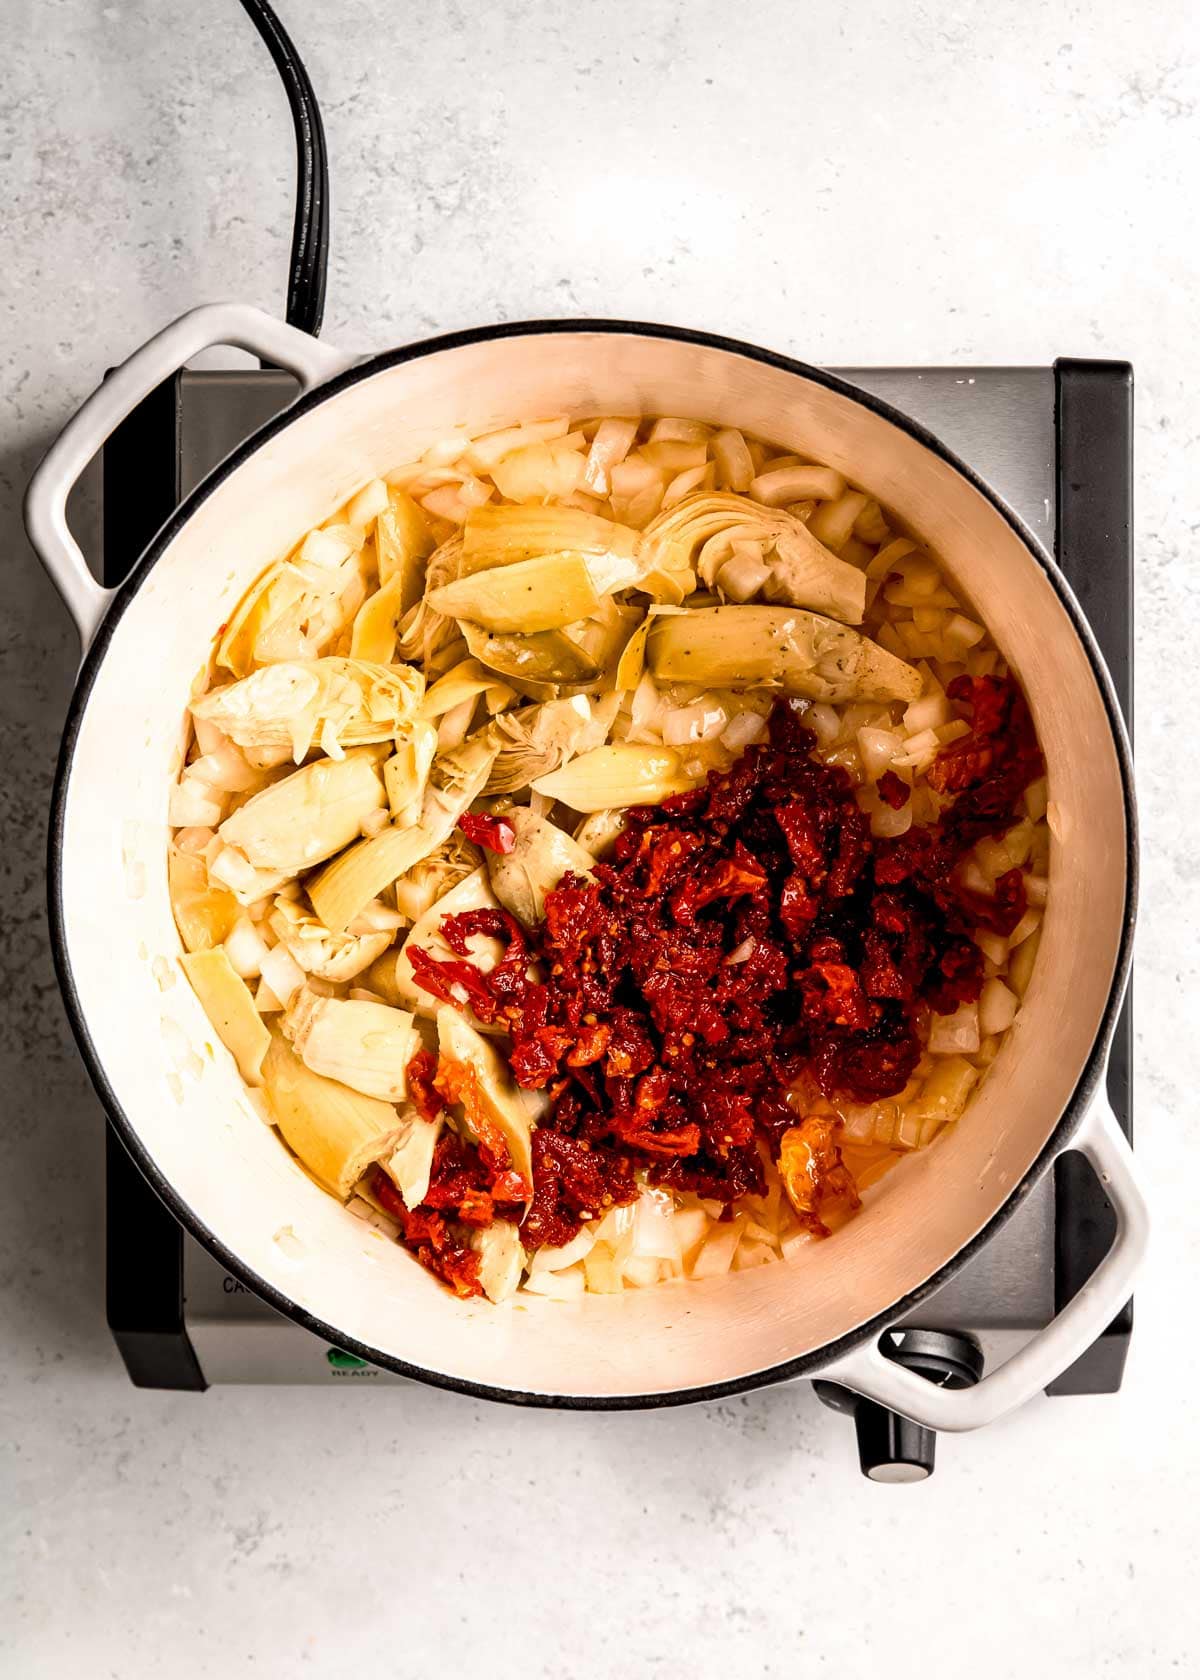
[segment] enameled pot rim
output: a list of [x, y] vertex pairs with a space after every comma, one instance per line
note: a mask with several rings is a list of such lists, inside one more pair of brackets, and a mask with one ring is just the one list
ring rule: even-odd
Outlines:
[[[955, 1276], [1006, 1224], [1077, 1127], [1104, 1071], [1128, 976], [1137, 896], [1137, 816], [1131, 755], [1125, 728], [1103, 658], [1081, 609], [1061, 572], [1030, 530], [986, 482], [927, 429], [886, 402], [834, 374], [748, 343], [700, 330], [620, 320], [558, 319], [507, 323], [458, 331], [367, 357], [303, 395], [249, 437], [196, 486], [161, 527], [121, 586], [85, 655], [66, 717], [52, 795], [48, 842], [48, 905], [52, 952], [70, 1023], [90, 1078], [123, 1145], [176, 1220], [236, 1278], [278, 1312], [323, 1339], [379, 1367], [427, 1384], [484, 1399], [539, 1408], [617, 1411], [679, 1405], [716, 1399], [812, 1375], [898, 1322]], [[67, 791], [83, 716], [117, 624], [163, 553], [212, 492], [294, 421], [352, 385], [420, 357], [494, 340], [556, 334], [622, 335], [691, 343], [759, 362], [839, 394], [904, 431], [968, 481], [998, 512], [1049, 580], [1087, 655], [1106, 712], [1119, 769], [1126, 827], [1125, 893], [1121, 936], [1107, 1001], [1076, 1089], [1035, 1161], [987, 1223], [933, 1274], [892, 1307], [842, 1337], [798, 1357], [736, 1379], [663, 1392], [609, 1396], [577, 1396], [517, 1391], [475, 1382], [404, 1361], [353, 1338], [311, 1314], [247, 1267], [215, 1236], [155, 1166], [108, 1079], [91, 1038], [71, 970], [65, 934], [62, 863]]]

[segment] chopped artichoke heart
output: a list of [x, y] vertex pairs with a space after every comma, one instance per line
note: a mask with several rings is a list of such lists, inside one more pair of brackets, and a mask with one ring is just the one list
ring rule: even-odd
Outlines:
[[503, 1056], [453, 1007], [446, 1005], [437, 1011], [439, 1064], [465, 1070], [460, 1099], [466, 1125], [476, 1140], [490, 1145], [490, 1134], [497, 1131], [507, 1149], [513, 1168], [523, 1176], [532, 1194], [532, 1125], [530, 1116]]
[[395, 654], [400, 622], [406, 609], [403, 603], [403, 580], [399, 574], [394, 574], [360, 606], [353, 622], [350, 653], [353, 659], [386, 665], [391, 662]]
[[426, 719], [416, 719], [409, 725], [404, 736], [396, 740], [396, 751], [383, 765], [384, 782], [393, 821], [401, 827], [418, 821], [431, 766], [437, 751], [438, 735], [436, 727]]
[[424, 515], [414, 501], [401, 489], [391, 486], [388, 492], [388, 505], [377, 517], [375, 531], [377, 562], [381, 585], [398, 578], [401, 610], [405, 611], [419, 600], [422, 590], [422, 562], [434, 551], [435, 543]]
[[534, 782], [533, 790], [585, 814], [616, 807], [645, 804], [657, 804], [698, 784], [684, 769], [680, 755], [668, 747], [623, 743], [598, 747]]
[[530, 785], [535, 778], [557, 768], [574, 751], [593, 724], [592, 706], [582, 695], [556, 700], [502, 715], [493, 724], [494, 735], [502, 740], [500, 751], [491, 769], [485, 792], [491, 795], [518, 791]]
[[425, 791], [419, 824], [403, 829], [392, 827], [342, 853], [308, 884], [309, 896], [324, 925], [342, 932], [374, 897], [424, 858], [450, 835], [458, 819], [483, 790], [500, 745], [492, 740], [488, 730], [433, 760]]
[[568, 552], [544, 555], [465, 576], [427, 593], [427, 604], [442, 615], [469, 622], [489, 631], [504, 633], [532, 633], [555, 629], [591, 615], [599, 605], [600, 593], [593, 582], [585, 556]]
[[427, 720], [439, 718], [465, 701], [485, 692], [496, 683], [495, 675], [474, 657], [460, 662], [433, 684], [427, 691], [421, 706], [421, 717]]
[[560, 630], [550, 630], [530, 635], [497, 635], [465, 622], [462, 628], [469, 652], [490, 669], [523, 685], [535, 685], [553, 688], [585, 686], [595, 681], [600, 673], [598, 665], [583, 649]]
[[365, 839], [345, 850], [308, 883], [309, 896], [323, 924], [336, 932], [343, 932], [366, 905], [424, 857], [437, 842], [420, 824], [403, 828], [389, 827], [370, 839]]
[[319, 738], [324, 747], [330, 730], [338, 746], [356, 746], [386, 740], [418, 711], [424, 689], [423, 677], [409, 666], [380, 664], [357, 658], [328, 658], [271, 664], [230, 685], [212, 691], [191, 704], [194, 717], [213, 723], [240, 747], [290, 747], [298, 763]]
[[211, 884], [203, 858], [172, 846], [168, 858], [168, 882], [171, 905], [182, 942], [189, 952], [208, 950], [222, 943], [231, 931], [240, 914], [239, 902], [231, 892]]
[[820, 701], [837, 703], [849, 700], [914, 700], [924, 687], [921, 673], [858, 632], [831, 619], [799, 609], [736, 604], [656, 618], [647, 640], [648, 665], [655, 678], [731, 688], [766, 687]]
[[356, 935], [331, 930], [294, 899], [277, 898], [269, 920], [272, 931], [304, 972], [335, 983], [346, 983], [369, 967], [388, 948], [393, 936], [390, 931], [369, 932]]
[[497, 1305], [510, 1298], [518, 1287], [527, 1258], [520, 1240], [519, 1228], [510, 1221], [496, 1219], [488, 1226], [471, 1233], [470, 1244], [480, 1258], [479, 1282], [489, 1300]]
[[568, 872], [588, 878], [594, 860], [576, 841], [552, 823], [535, 815], [525, 807], [516, 807], [507, 813], [506, 819], [514, 831], [514, 845], [508, 853], [487, 853], [486, 866], [492, 890], [502, 906], [525, 925], [531, 927], [544, 917], [546, 896]]
[[479, 569], [566, 551], [589, 555], [638, 556], [641, 539], [638, 532], [583, 509], [563, 506], [493, 505], [472, 510], [463, 527], [464, 555]]
[[363, 999], [343, 999], [321, 996], [305, 987], [296, 995], [284, 1019], [282, 1029], [309, 1070], [324, 1075], [362, 1093], [393, 1103], [401, 1103], [407, 1095], [407, 1065], [418, 1046], [412, 1013]]
[[358, 837], [366, 820], [384, 805], [384, 790], [373, 749], [353, 752], [340, 760], [321, 759], [298, 770], [260, 792], [220, 825], [221, 840], [238, 848], [255, 868], [293, 874], [319, 863], [341, 851]]
[[262, 1069], [268, 1101], [282, 1136], [305, 1167], [321, 1183], [344, 1200], [370, 1166], [390, 1155], [402, 1135], [403, 1123], [394, 1106], [311, 1071], [279, 1037], [273, 1035]]
[[248, 1085], [263, 1084], [263, 1063], [270, 1044], [270, 1034], [256, 1008], [254, 999], [244, 980], [236, 973], [223, 946], [191, 952], [181, 956], [180, 962], [195, 993], [214, 1028], [236, 1062], [241, 1076]]
[[684, 498], [652, 521], [644, 535], [649, 556], [662, 556], [660, 563], [668, 570], [677, 569], [681, 553], [686, 564], [698, 561], [700, 581], [711, 589], [718, 569], [731, 554], [733, 541], [763, 541], [775, 554], [766, 560], [771, 580], [766, 589], [771, 598], [824, 613], [849, 623], [861, 623], [865, 612], [866, 578], [858, 568], [838, 558], [812, 535], [804, 522], [783, 508], [765, 508], [736, 494], [705, 492]]
[[437, 900], [417, 919], [391, 965], [390, 955], [378, 966], [392, 965], [390, 992], [399, 1004], [422, 1016], [433, 1018], [439, 1009], [439, 1002], [417, 982], [411, 959], [413, 950], [422, 949], [436, 960], [468, 960], [483, 973], [490, 972], [503, 955], [503, 948], [495, 939], [478, 936], [467, 942], [471, 955], [463, 959], [453, 952], [440, 933], [444, 918], [478, 909], [499, 909], [499, 901], [492, 892], [486, 868], [478, 867]]
[[401, 1133], [394, 1149], [382, 1166], [398, 1190], [407, 1208], [414, 1209], [422, 1203], [428, 1193], [435, 1147], [443, 1128], [443, 1119], [427, 1120], [411, 1105], [406, 1105], [401, 1115]]

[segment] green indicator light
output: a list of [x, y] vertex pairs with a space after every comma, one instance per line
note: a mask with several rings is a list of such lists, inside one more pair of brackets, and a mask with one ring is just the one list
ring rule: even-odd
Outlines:
[[326, 1353], [327, 1362], [336, 1369], [355, 1369], [364, 1368], [367, 1362], [359, 1357], [334, 1347], [329, 1347]]

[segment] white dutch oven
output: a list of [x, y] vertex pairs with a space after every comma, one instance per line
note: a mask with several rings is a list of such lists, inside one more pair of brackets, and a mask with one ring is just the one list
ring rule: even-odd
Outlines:
[[[174, 1213], [232, 1271], [283, 1313], [366, 1359], [441, 1385], [521, 1403], [621, 1407], [708, 1398], [803, 1374], [833, 1379], [935, 1429], [970, 1429], [1021, 1403], [1073, 1362], [1127, 1299], [1147, 1232], [1130, 1151], [1105, 1102], [1104, 1066], [1126, 975], [1134, 896], [1134, 815], [1128, 754], [1109, 682], [1079, 609], [1050, 559], [993, 494], [920, 427], [834, 377], [739, 343], [677, 330], [613, 323], [542, 323], [470, 332], [358, 361], [243, 305], [217, 305], [191, 312], [146, 344], [90, 398], [51, 450], [30, 487], [26, 514], [32, 539], [79, 625], [86, 654], [64, 737], [51, 829], [51, 912], [60, 978], [84, 1059], [126, 1145]], [[977, 1101], [936, 1147], [910, 1157], [869, 1194], [862, 1214], [831, 1241], [812, 1245], [794, 1262], [698, 1283], [565, 1303], [458, 1303], [406, 1254], [353, 1217], [308, 1179], [257, 1114], [186, 983], [171, 980], [180, 947], [167, 896], [166, 811], [190, 681], [207, 659], [212, 636], [254, 577], [367, 480], [419, 455], [436, 439], [566, 411], [576, 414], [667, 413], [734, 425], [832, 465], [867, 487], [924, 539], [984, 619], [1027, 690], [1047, 760], [1058, 829], [1042, 946], [1026, 1004]], [[1117, 1212], [1118, 1236], [1090, 1283], [1046, 1330], [972, 1390], [940, 1390], [879, 1353], [880, 1333], [948, 1279], [1015, 1209], [1059, 1153], [1071, 1147], [1090, 1157]], [[97, 586], [66, 526], [66, 494], [88, 460], [138, 400], [201, 349], [235, 344], [296, 373], [304, 394], [204, 481], [169, 521], [118, 592]]]

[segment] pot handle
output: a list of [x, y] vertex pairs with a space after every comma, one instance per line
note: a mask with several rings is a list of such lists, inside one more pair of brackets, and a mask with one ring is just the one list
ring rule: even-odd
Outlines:
[[973, 1387], [954, 1389], [940, 1387], [887, 1358], [880, 1350], [878, 1337], [845, 1355], [819, 1373], [821, 1379], [836, 1382], [917, 1423], [938, 1431], [966, 1431], [985, 1425], [1026, 1402], [1061, 1374], [1095, 1341], [1127, 1301], [1147, 1245], [1149, 1213], [1136, 1175], [1133, 1151], [1115, 1118], [1102, 1085], [1079, 1129], [1059, 1153], [1078, 1148], [1091, 1162], [1115, 1210], [1117, 1226], [1114, 1242], [1087, 1283], [1056, 1317], [1013, 1356]]
[[104, 380], [69, 421], [33, 475], [25, 499], [25, 523], [34, 548], [76, 622], [85, 653], [117, 591], [96, 582], [68, 525], [66, 510], [69, 493], [88, 463], [116, 428], [151, 391], [202, 350], [219, 345], [238, 347], [292, 373], [305, 391], [349, 367], [356, 358], [334, 348], [252, 306], [231, 302], [206, 305], [189, 311], [146, 342]]

